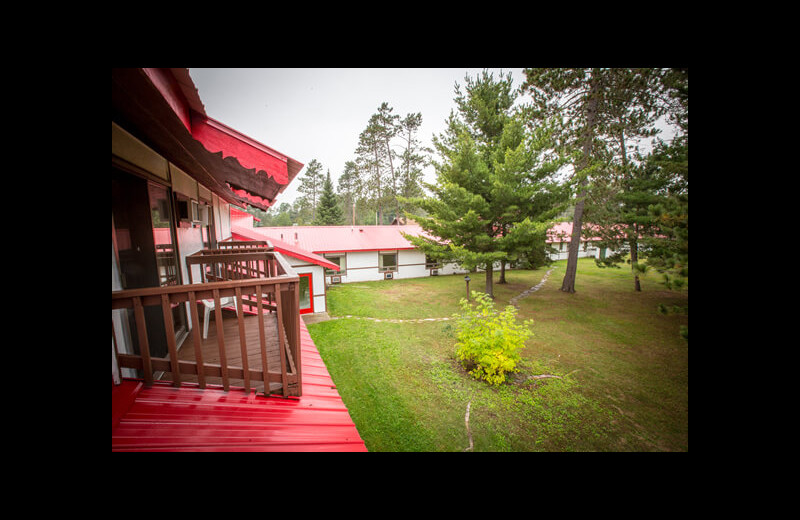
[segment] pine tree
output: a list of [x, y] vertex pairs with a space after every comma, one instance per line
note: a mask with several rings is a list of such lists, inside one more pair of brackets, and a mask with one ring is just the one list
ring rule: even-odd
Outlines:
[[536, 108], [531, 113], [540, 118], [558, 116], [561, 120], [559, 141], [563, 152], [571, 155], [575, 170], [573, 181], [577, 189], [574, 205], [572, 237], [570, 241], [566, 271], [560, 290], [574, 293], [578, 257], [586, 200], [594, 183], [618, 172], [626, 172], [626, 138], [641, 137], [648, 134], [658, 111], [653, 81], [656, 76], [651, 69], [573, 69], [569, 68], [547, 69], [525, 69], [527, 79], [522, 88], [532, 94]]
[[422, 123], [422, 113], [409, 113], [399, 124], [399, 134], [402, 144], [402, 152], [399, 157], [401, 170], [398, 196], [403, 199], [398, 199], [398, 214], [416, 209], [401, 201], [423, 196], [422, 181], [422, 168], [429, 162], [426, 154], [433, 151], [422, 146], [416, 136]]
[[343, 218], [342, 211], [339, 205], [339, 201], [334, 191], [330, 176], [330, 171], [328, 170], [323, 186], [318, 208], [316, 220], [313, 222], [317, 225], [338, 225], [342, 224]]
[[362, 180], [359, 175], [358, 167], [354, 161], [346, 161], [343, 172], [338, 179], [337, 190], [341, 204], [343, 214], [347, 216], [353, 216], [346, 220], [355, 223], [354, 214], [354, 207], [358, 200], [362, 198], [363, 184]]
[[387, 174], [387, 163], [385, 151], [384, 133], [378, 113], [370, 117], [367, 127], [359, 136], [359, 141], [356, 151], [356, 163], [360, 173], [359, 177], [363, 180], [363, 184], [369, 205], [378, 213], [379, 223], [383, 223], [384, 209], [388, 200], [387, 193], [387, 186], [390, 181]]
[[661, 71], [654, 69], [611, 69], [607, 76], [608, 90], [615, 94], [604, 101], [603, 129], [608, 155], [608, 175], [599, 179], [591, 191], [605, 193], [605, 197], [597, 197], [596, 193], [589, 194], [586, 216], [595, 226], [595, 231], [603, 240], [598, 246], [611, 248], [617, 252], [597, 265], [611, 265], [628, 259], [631, 266], [635, 291], [641, 291], [639, 273], [643, 271], [645, 265], [639, 263], [640, 237], [652, 236], [656, 231], [653, 220], [648, 214], [648, 206], [660, 202], [665, 179], [651, 168], [641, 167], [645, 158], [639, 154], [637, 143], [643, 138], [655, 136], [657, 132], [653, 124], [664, 112], [664, 107], [659, 101], [660, 77]]
[[647, 242], [649, 249], [648, 264], [664, 275], [664, 282], [668, 289], [680, 288], [688, 278], [688, 69], [672, 69], [665, 72], [661, 77], [670, 120], [677, 126], [676, 135], [670, 143], [659, 141], [647, 164], [657, 170], [659, 175], [665, 176], [667, 185], [661, 203], [650, 206], [647, 211], [655, 219], [660, 231], [658, 236], [650, 238]]
[[466, 77], [466, 95], [456, 86], [456, 102], [459, 114], [451, 113], [445, 133], [435, 138], [434, 143], [443, 161], [436, 163], [437, 183], [429, 187], [434, 197], [413, 199], [413, 203], [428, 212], [428, 216], [411, 215], [432, 238], [406, 236], [410, 241], [431, 256], [442, 261], [455, 261], [466, 268], [483, 267], [486, 271], [486, 293], [493, 298], [493, 263], [514, 258], [521, 250], [544, 247], [544, 236], [549, 224], [545, 219], [552, 214], [552, 201], [542, 202], [546, 209], [535, 215], [534, 208], [555, 168], [546, 158], [545, 132], [537, 135], [543, 141], [537, 141], [524, 127], [512, 110], [514, 98], [510, 74], [495, 81], [493, 76], [485, 72], [474, 81]]
[[301, 178], [301, 183], [298, 188], [298, 192], [303, 194], [303, 201], [299, 202], [302, 207], [311, 209], [311, 221], [316, 220], [316, 212], [320, 194], [322, 190], [322, 186], [324, 179], [321, 172], [322, 166], [316, 159], [312, 159], [307, 166], [305, 174]]

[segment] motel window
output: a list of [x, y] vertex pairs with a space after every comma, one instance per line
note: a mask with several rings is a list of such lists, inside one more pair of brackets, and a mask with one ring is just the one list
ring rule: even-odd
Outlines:
[[330, 254], [323, 254], [324, 258], [337, 265], [341, 268], [338, 272], [331, 269], [325, 269], [325, 275], [346, 275], [346, 258], [345, 254], [332, 255]]
[[390, 252], [386, 253], [382, 252], [379, 255], [379, 272], [396, 271], [397, 269], [397, 252]]

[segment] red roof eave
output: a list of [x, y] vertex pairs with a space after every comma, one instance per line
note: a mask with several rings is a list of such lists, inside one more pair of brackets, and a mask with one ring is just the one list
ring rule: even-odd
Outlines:
[[223, 158], [228, 157], [234, 157], [245, 168], [263, 172], [272, 177], [280, 184], [287, 185], [290, 181], [288, 171], [288, 157], [209, 117], [193, 113], [191, 120], [191, 129], [192, 137], [200, 142], [210, 153], [222, 153]]
[[[303, 168], [303, 164], [208, 116], [193, 82], [188, 69], [145, 68], [141, 70], [192, 138], [211, 154], [220, 155], [224, 159], [233, 158], [239, 163], [228, 172], [234, 172], [231, 177], [211, 175], [245, 203], [265, 209], [271, 206], [275, 195], [282, 192]], [[251, 170], [249, 177], [246, 170]]]
[[273, 238], [269, 238], [253, 233], [251, 229], [236, 225], [231, 225], [231, 234], [237, 239], [252, 240], [262, 240], [266, 238], [278, 252], [306, 261], [316, 264], [328, 269], [339, 271], [340, 267], [336, 264], [320, 256], [302, 249]]

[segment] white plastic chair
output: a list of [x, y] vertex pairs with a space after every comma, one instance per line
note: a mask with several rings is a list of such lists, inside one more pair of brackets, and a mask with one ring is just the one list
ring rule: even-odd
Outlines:
[[[205, 308], [204, 315], [204, 322], [203, 339], [207, 339], [210, 314], [213, 309], [215, 309], [215, 303], [213, 299], [209, 300], [201, 300]], [[228, 307], [233, 305], [234, 309], [238, 317], [238, 311], [235, 304], [235, 297], [226, 297], [224, 298], [220, 298], [220, 304], [222, 308]]]

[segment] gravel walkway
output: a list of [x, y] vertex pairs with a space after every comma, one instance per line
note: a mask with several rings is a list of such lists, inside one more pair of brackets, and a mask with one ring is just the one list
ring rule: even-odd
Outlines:
[[536, 285], [530, 288], [518, 295], [512, 298], [510, 302], [513, 306], [518, 307], [517, 301], [521, 299], [528, 296], [532, 293], [537, 291], [544, 285], [551, 273], [556, 267], [553, 267], [546, 272], [543, 277], [541, 281]]

